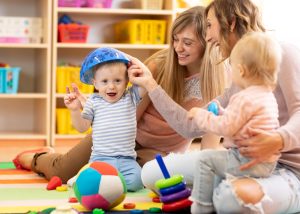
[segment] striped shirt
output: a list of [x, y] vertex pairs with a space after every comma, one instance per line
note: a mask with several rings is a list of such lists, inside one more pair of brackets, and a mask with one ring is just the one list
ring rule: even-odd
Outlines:
[[[262, 86], [251, 86], [232, 96], [227, 107], [222, 115], [216, 116], [214, 114], [203, 109], [199, 109], [195, 118], [195, 120], [200, 129], [220, 135], [225, 136], [225, 147], [234, 147], [234, 141], [246, 139], [250, 137], [251, 133], [250, 129], [258, 129], [268, 131], [276, 130], [279, 126], [278, 115], [278, 106], [274, 95], [270, 89]], [[280, 157], [276, 155], [269, 159], [271, 162], [276, 160]]]
[[82, 112], [82, 117], [92, 121], [92, 131], [93, 144], [91, 158], [92, 159], [96, 156], [127, 156], [136, 158], [135, 146], [136, 130], [136, 107], [140, 100], [138, 92], [138, 87], [134, 86], [127, 90], [119, 101], [114, 103], [110, 103], [106, 101], [98, 94], [94, 94], [89, 97]]

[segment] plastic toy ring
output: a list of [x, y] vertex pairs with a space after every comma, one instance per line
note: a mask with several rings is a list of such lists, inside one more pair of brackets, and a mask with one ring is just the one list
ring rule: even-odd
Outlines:
[[175, 185], [167, 188], [160, 189], [159, 191], [162, 196], [167, 195], [173, 194], [174, 193], [179, 192], [185, 189], [186, 187], [186, 186], [185, 182], [181, 182], [181, 183]]
[[175, 175], [170, 178], [166, 179], [161, 179], [156, 182], [155, 185], [158, 189], [166, 188], [172, 186], [173, 186], [182, 182], [183, 180], [183, 176], [181, 175]]
[[172, 212], [180, 210], [191, 206], [192, 204], [192, 202], [188, 199], [187, 198], [185, 199], [171, 203], [165, 204], [163, 204], [162, 209], [165, 212]]

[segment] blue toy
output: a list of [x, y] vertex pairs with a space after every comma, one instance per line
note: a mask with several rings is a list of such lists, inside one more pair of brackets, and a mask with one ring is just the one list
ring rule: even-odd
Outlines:
[[84, 60], [81, 67], [80, 74], [80, 79], [82, 83], [93, 85], [92, 81], [93, 77], [92, 68], [95, 66], [103, 63], [117, 61], [122, 62], [128, 65], [130, 61], [123, 52], [120, 51], [113, 48], [109, 48], [105, 47], [103, 48], [99, 48], [95, 50], [88, 54], [88, 55]]
[[72, 17], [69, 16], [64, 14], [64, 15], [59, 18], [58, 23], [59, 24], [70, 24], [75, 22], [70, 18]]
[[216, 115], [220, 114], [219, 113], [219, 111], [218, 106], [216, 102], [212, 102], [208, 105], [207, 110], [209, 111]]

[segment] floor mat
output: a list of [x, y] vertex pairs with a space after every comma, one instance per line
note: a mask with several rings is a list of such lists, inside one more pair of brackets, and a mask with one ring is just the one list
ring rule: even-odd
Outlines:
[[[44, 209], [61, 205], [68, 204], [69, 197], [74, 197], [74, 193], [72, 189], [68, 189], [68, 191], [61, 192], [54, 190], [50, 191], [46, 190], [47, 183], [49, 182], [35, 173], [24, 170], [18, 170], [13, 167], [12, 163], [0, 163], [0, 213], [27, 213], [30, 211], [34, 211], [39, 212]], [[123, 208], [123, 203], [136, 203], [136, 209], [147, 210], [152, 207], [157, 207], [161, 208], [161, 203], [154, 203], [149, 195], [150, 191], [146, 189], [133, 193], [127, 193], [125, 200], [111, 211], [105, 213], [112, 213], [121, 212], [128, 213]], [[89, 211], [85, 209], [78, 203], [71, 203], [72, 207], [79, 212], [85, 212], [89, 213]], [[148, 214], [148, 211], [143, 212]]]

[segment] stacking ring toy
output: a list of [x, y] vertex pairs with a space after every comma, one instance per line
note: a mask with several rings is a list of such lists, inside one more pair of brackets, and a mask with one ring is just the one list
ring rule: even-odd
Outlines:
[[180, 200], [181, 199], [188, 198], [191, 194], [191, 190], [188, 188], [186, 188], [186, 189], [176, 193], [170, 194], [172, 195], [161, 196], [160, 200], [164, 203], [168, 203]]
[[165, 195], [167, 195], [172, 194], [183, 190], [187, 187], [186, 186], [185, 182], [182, 182], [180, 183], [170, 187], [161, 189], [159, 190], [160, 194], [164, 196]]
[[184, 209], [185, 208], [189, 207], [193, 204], [192, 203], [188, 198], [185, 198], [185, 199], [171, 203], [165, 204], [163, 204], [162, 209], [165, 212], [172, 212]]
[[170, 178], [164, 179], [162, 179], [158, 180], [155, 184], [156, 187], [160, 189], [170, 187], [180, 183], [183, 181], [183, 176], [181, 175], [175, 175]]

